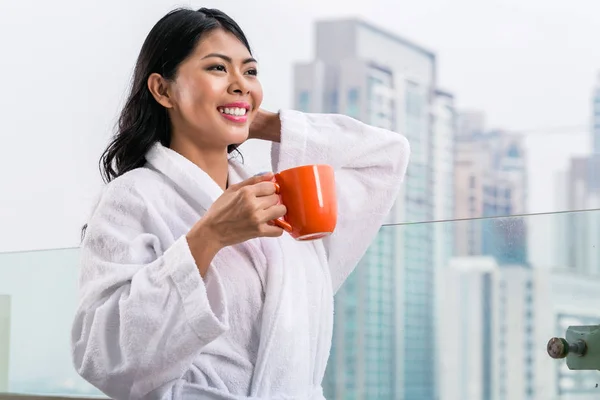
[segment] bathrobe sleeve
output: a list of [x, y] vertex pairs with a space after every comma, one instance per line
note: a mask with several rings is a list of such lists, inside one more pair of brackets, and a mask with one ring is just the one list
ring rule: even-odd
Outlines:
[[82, 268], [80, 276], [80, 301], [72, 329], [72, 345], [74, 365], [81, 376], [113, 399], [169, 399], [174, 385], [192, 365], [192, 361], [206, 345], [228, 329], [225, 298], [219, 280], [209, 272], [203, 281], [196, 266], [184, 235], [165, 250], [154, 233], [153, 224], [164, 223], [132, 185], [125, 185], [115, 181], [108, 185], [89, 222], [82, 248]]
[[274, 143], [272, 147], [272, 156], [273, 168], [276, 172], [301, 165], [323, 163], [333, 166], [335, 170], [336, 188], [338, 203], [338, 222], [334, 234], [322, 240], [327, 253], [334, 294], [361, 259], [374, 239], [395, 201], [405, 176], [409, 159], [410, 149], [407, 139], [401, 134], [370, 126], [346, 116], [333, 114], [307, 114], [290, 110], [280, 111], [282, 130], [280, 143]]

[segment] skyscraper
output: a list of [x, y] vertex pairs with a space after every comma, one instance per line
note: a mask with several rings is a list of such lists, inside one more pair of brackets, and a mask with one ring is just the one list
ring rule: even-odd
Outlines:
[[537, 334], [544, 333], [536, 327], [544, 317], [551, 317], [551, 309], [544, 316], [537, 315], [536, 304], [543, 306], [543, 302], [537, 302], [535, 288], [542, 286], [538, 274], [526, 266], [508, 265], [500, 268], [493, 257], [475, 257], [455, 258], [443, 273], [446, 284], [440, 294], [444, 299], [446, 309], [441, 321], [441, 329], [444, 333], [441, 345], [446, 350], [439, 355], [442, 366], [440, 400], [461, 400], [465, 399], [496, 400], [520, 399], [531, 400], [536, 399], [536, 387], [539, 380], [536, 359], [539, 355]]
[[498, 314], [494, 309], [497, 303], [499, 277], [497, 264], [492, 257], [465, 257], [452, 259], [440, 274], [445, 284], [440, 286], [439, 295], [443, 303], [443, 312], [439, 318], [441, 352], [439, 352], [440, 378], [440, 400], [463, 400], [467, 399], [490, 400], [494, 398], [494, 382], [493, 375], [497, 367], [494, 362], [495, 346], [493, 342], [499, 331]]
[[600, 71], [597, 76], [596, 84], [593, 90], [592, 99], [592, 145], [594, 154], [600, 154]]
[[6, 295], [0, 295], [0, 393], [9, 391], [9, 363], [10, 349], [11, 307], [10, 296]]
[[[568, 170], [557, 175], [556, 188], [556, 195], [563, 210], [578, 211], [600, 208], [600, 73], [598, 81], [592, 91], [590, 136], [591, 142], [591, 154], [588, 156], [571, 158]], [[559, 268], [573, 271], [578, 273], [600, 275], [600, 247], [596, 245], [600, 238], [600, 219], [597, 212], [576, 212], [556, 219], [557, 258], [560, 264]]]
[[444, 378], [445, 372], [439, 362], [440, 355], [448, 349], [438, 347], [446, 333], [440, 329], [440, 324], [446, 313], [445, 300], [439, 297], [440, 290], [446, 285], [443, 272], [447, 267], [454, 252], [454, 224], [440, 221], [448, 221], [454, 218], [454, 152], [457, 120], [453, 95], [439, 90], [435, 92], [433, 111], [433, 131], [432, 148], [433, 188], [432, 199], [434, 216], [433, 220], [438, 222], [433, 225], [434, 267], [435, 287], [434, 310], [434, 321], [436, 365], [436, 382], [437, 386]]
[[[526, 211], [527, 195], [527, 183], [526, 154], [521, 136], [504, 131], [486, 129], [483, 113], [469, 112], [459, 115], [455, 160], [455, 218], [481, 218], [522, 214]], [[470, 224], [456, 224], [455, 241], [455, 254], [459, 256], [474, 256], [487, 255], [495, 257], [499, 264], [517, 264], [524, 265], [528, 263], [526, 227], [524, 221], [515, 219], [506, 219], [502, 224], [490, 221]]]
[[[445, 164], [451, 155], [438, 162], [437, 156], [445, 151], [452, 154], [452, 146], [435, 146], [434, 140], [442, 144], [449, 137], [435, 136], [434, 130], [452, 133], [452, 96], [436, 91], [436, 59], [432, 52], [400, 37], [359, 20], [349, 19], [317, 22], [316, 27], [316, 60], [295, 66], [295, 107], [301, 111], [343, 113], [370, 124], [406, 134], [410, 142], [412, 153], [407, 179], [398, 200], [389, 216], [389, 222], [403, 222], [409, 215], [411, 220], [427, 221], [435, 218], [435, 204], [447, 205], [448, 187], [434, 190], [434, 166], [439, 165], [438, 174], [452, 174], [452, 167]], [[434, 295], [436, 258], [432, 239], [434, 230], [431, 224], [402, 227], [384, 227], [356, 270], [337, 294], [333, 346], [324, 384], [327, 399], [361, 399], [366, 398], [420, 400], [434, 399], [436, 395], [434, 342], [435, 314]], [[436, 128], [432, 120], [436, 98], [439, 103], [439, 115], [446, 119]], [[434, 199], [434, 192], [438, 194], [438, 203]], [[438, 211], [445, 216], [446, 209]]]
[[[433, 221], [447, 221], [454, 218], [455, 205], [454, 172], [454, 162], [457, 121], [453, 94], [436, 89], [433, 105], [433, 122], [431, 154], [431, 163], [433, 183], [432, 190]], [[435, 265], [439, 268], [445, 267], [454, 252], [454, 229], [450, 223], [437, 223], [434, 228], [434, 243]]]
[[565, 360], [551, 360], [547, 353], [545, 345], [552, 336], [564, 337], [567, 328], [572, 325], [596, 325], [600, 320], [600, 311], [597, 307], [600, 297], [600, 277], [593, 278], [558, 272], [545, 268], [531, 268], [519, 265], [499, 266], [493, 257], [454, 257], [442, 274], [445, 282], [439, 293], [444, 302], [445, 311], [440, 319], [441, 343], [442, 351], [439, 358], [441, 368], [439, 400], [501, 400], [566, 399], [590, 400], [598, 398], [596, 391], [597, 371], [572, 371], [567, 368]]

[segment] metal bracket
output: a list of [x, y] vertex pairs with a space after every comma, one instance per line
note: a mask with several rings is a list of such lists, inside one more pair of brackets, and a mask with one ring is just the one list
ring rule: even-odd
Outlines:
[[592, 326], [571, 326], [567, 329], [566, 338], [551, 338], [547, 345], [547, 351], [550, 357], [557, 359], [566, 358], [567, 365], [570, 370], [600, 370], [600, 325]]

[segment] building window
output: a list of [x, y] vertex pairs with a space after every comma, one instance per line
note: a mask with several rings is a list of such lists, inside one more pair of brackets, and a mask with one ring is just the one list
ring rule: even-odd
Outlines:
[[531, 325], [527, 325], [526, 329], [524, 330], [526, 330], [526, 334], [531, 335], [533, 334], [533, 330], [534, 331], [532, 326]]
[[347, 115], [354, 118], [359, 118], [359, 90], [356, 88], [352, 88], [348, 91], [347, 106]]
[[526, 283], [526, 288], [530, 290], [533, 289], [533, 282], [532, 280], [528, 280]]
[[307, 91], [303, 91], [299, 93], [298, 104], [298, 110], [302, 112], [309, 112], [310, 110], [310, 93]]
[[527, 305], [531, 305], [533, 302], [533, 298], [531, 294], [529, 294], [527, 295], [525, 300], [526, 300]]
[[338, 105], [338, 92], [334, 90], [329, 95], [329, 105], [328, 105], [330, 114], [331, 113], [337, 113], [339, 112]]
[[418, 118], [422, 116], [423, 101], [422, 97], [419, 92], [419, 88], [417, 84], [409, 82], [406, 95], [406, 113], [411, 116]]
[[470, 177], [470, 181], [469, 185], [471, 189], [474, 189], [476, 186], [476, 178], [473, 176]]

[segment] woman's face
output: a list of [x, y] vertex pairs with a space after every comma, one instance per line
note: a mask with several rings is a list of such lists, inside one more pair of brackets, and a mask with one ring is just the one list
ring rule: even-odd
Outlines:
[[208, 150], [222, 150], [231, 144], [239, 144], [247, 140], [250, 124], [260, 106], [263, 96], [262, 88], [257, 76], [257, 64], [246, 47], [232, 34], [221, 29], [216, 29], [203, 37], [191, 55], [180, 65], [174, 81], [167, 83], [167, 99], [161, 103], [168, 108], [173, 127], [173, 140], [189, 142]]

